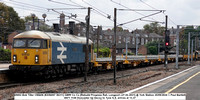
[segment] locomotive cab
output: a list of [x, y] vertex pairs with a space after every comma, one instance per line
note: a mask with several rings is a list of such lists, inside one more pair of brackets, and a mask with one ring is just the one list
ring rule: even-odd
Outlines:
[[12, 64], [16, 65], [20, 64], [18, 65], [30, 65], [28, 64], [35, 65], [44, 65], [48, 64], [49, 61], [50, 63], [50, 59], [48, 57], [48, 49], [50, 49], [50, 43], [49, 41], [51, 40], [41, 39], [36, 39], [32, 38], [26, 39], [27, 38], [23, 38], [21, 39], [14, 39], [13, 43], [12, 58]]
[[24, 67], [33, 69], [39, 65], [50, 65], [51, 63], [51, 41], [49, 37], [44, 34], [40, 33], [40, 31], [33, 31], [29, 32], [25, 32], [18, 35], [14, 37], [12, 49], [11, 60], [13, 66], [10, 66], [11, 71], [12, 69], [16, 70], [15, 69], [21, 70], [19, 69], [24, 69]]

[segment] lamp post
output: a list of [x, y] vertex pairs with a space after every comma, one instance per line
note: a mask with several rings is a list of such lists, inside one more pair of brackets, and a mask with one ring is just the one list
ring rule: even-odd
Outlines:
[[[36, 15], [35, 14], [31, 14], [32, 20], [33, 20], [33, 24], [31, 29], [34, 30], [35, 30], [35, 25], [34, 24], [35, 20], [34, 22]], [[46, 14], [42, 14], [43, 20], [44, 18], [44, 24], [45, 22], [45, 18], [48, 16]], [[42, 20], [38, 18], [37, 21], [38, 21], [38, 25], [36, 26], [38, 26], [37, 30], [39, 30], [39, 23], [40, 25], [39, 21]]]
[[46, 14], [42, 14], [43, 20], [44, 18], [44, 24], [45, 22], [45, 18], [48, 16]]
[[34, 22], [35, 16], [35, 14], [31, 14], [31, 16], [33, 20], [33, 24], [31, 29], [34, 30], [35, 30]]

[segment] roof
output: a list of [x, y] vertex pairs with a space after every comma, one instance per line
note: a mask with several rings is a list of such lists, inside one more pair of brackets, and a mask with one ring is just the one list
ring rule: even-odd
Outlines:
[[164, 36], [161, 36], [155, 33], [150, 33], [149, 36], [150, 37], [162, 38]]
[[50, 39], [50, 37], [43, 32], [35, 30], [30, 30], [32, 31], [26, 31], [19, 34], [14, 37], [15, 38], [32, 38], [35, 37], [33, 38], [44, 39]]
[[[118, 36], [133, 36], [133, 34], [129, 32], [125, 31], [117, 31], [116, 34]], [[108, 31], [106, 30], [101, 32], [105, 35], [114, 35], [114, 31], [112, 30]]]
[[[79, 37], [74, 35], [68, 34], [61, 34], [57, 32], [44, 32], [33, 30], [29, 31], [28, 31], [21, 33], [14, 37], [15, 38], [31, 38], [35, 37], [33, 38], [44, 39], [51, 39], [52, 41], [63, 42], [78, 43], [86, 44], [86, 37]], [[93, 43], [91, 42], [93, 41], [89, 40], [89, 44]]]

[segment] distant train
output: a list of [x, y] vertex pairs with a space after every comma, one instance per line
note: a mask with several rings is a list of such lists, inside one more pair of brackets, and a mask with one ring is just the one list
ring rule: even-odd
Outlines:
[[[80, 37], [68, 34], [62, 34], [55, 32], [44, 32], [33, 30], [31, 31], [27, 31], [19, 34], [14, 37], [12, 49], [11, 59], [12, 65], [8, 67], [10, 70], [23, 72], [24, 73], [33, 73], [35, 72], [40, 74], [46, 78], [48, 78], [63, 75], [72, 72], [83, 73], [85, 69], [85, 64], [84, 66], [85, 61], [86, 41], [86, 37]], [[148, 65], [164, 63], [164, 56], [162, 55], [148, 55], [146, 56], [133, 56], [123, 57], [117, 56], [117, 60], [116, 64], [119, 69], [126, 67], [133, 67], [143, 65], [145, 66]], [[93, 42], [89, 39], [89, 71], [92, 72], [105, 69], [113, 69], [112, 63], [112, 59], [110, 58], [96, 58], [93, 52], [92, 47]], [[176, 57], [176, 55], [169, 55], [168, 57], [168, 61], [170, 62], [174, 62]], [[179, 55], [179, 59], [181, 60], [185, 60], [189, 59], [187, 55]], [[192, 58], [197, 59], [200, 55], [197, 53], [193, 54], [195, 55], [189, 57]]]

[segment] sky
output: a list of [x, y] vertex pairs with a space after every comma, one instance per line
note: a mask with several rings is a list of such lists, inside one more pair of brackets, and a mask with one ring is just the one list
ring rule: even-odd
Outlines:
[[[41, 19], [42, 19], [42, 14], [47, 14], [46, 21], [47, 25], [51, 25], [54, 23], [59, 23], [59, 13], [63, 13], [67, 16], [71, 16], [71, 14], [77, 14], [76, 20], [83, 22], [85, 22], [85, 17], [88, 12], [87, 7], [91, 7], [90, 22], [91, 25], [96, 26], [101, 25], [105, 29], [109, 28], [113, 28], [114, 24], [113, 20], [114, 16], [114, 8], [117, 8], [117, 25], [137, 19], [139, 19], [145, 16], [153, 14], [159, 11], [133, 11], [133, 9], [154, 10], [167, 10], [163, 13], [164, 12], [154, 15], [150, 17], [144, 18], [141, 20], [134, 21], [130, 23], [124, 24], [122, 27], [131, 31], [137, 29], [142, 29], [145, 24], [151, 23], [151, 21], [156, 22], [165, 22], [165, 16], [168, 15], [168, 28], [174, 27], [174, 28], [178, 25], [199, 25], [200, 19], [200, 0], [0, 0], [2, 2], [9, 6], [13, 7], [20, 17], [23, 18], [33, 13]], [[67, 17], [66, 16], [65, 21], [66, 25], [68, 22], [74, 20]], [[132, 9], [131, 11], [119, 10], [120, 9]], [[111, 19], [106, 18], [110, 14]], [[161, 26], [165, 26], [165, 24], [161, 23]], [[54, 11], [50, 9], [56, 10]]]

